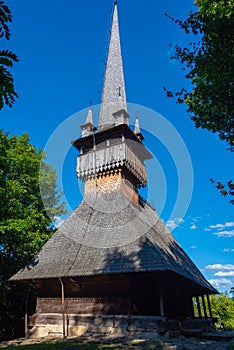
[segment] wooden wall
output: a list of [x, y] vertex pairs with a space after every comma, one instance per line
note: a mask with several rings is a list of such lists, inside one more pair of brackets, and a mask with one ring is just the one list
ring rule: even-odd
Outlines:
[[[189, 293], [190, 287], [189, 281], [175, 274], [166, 272], [156, 273], [143, 273], [123, 274], [70, 278], [63, 279], [67, 312], [70, 313], [92, 313], [96, 314], [100, 313], [107, 314], [137, 315], [162, 316], [162, 302], [165, 316], [172, 317], [182, 317], [193, 316], [192, 302], [192, 295]], [[45, 280], [38, 280], [36, 283], [38, 290], [37, 313], [52, 313], [61, 312], [61, 284], [59, 279], [49, 279]]]
[[[65, 298], [65, 314], [91, 314], [96, 315], [100, 314], [109, 315], [118, 314], [122, 315], [127, 314], [131, 314], [133, 310], [130, 309], [130, 305], [128, 299], [114, 298], [88, 298], [82, 297], [84, 298]], [[62, 308], [61, 303], [61, 298], [37, 298], [36, 313], [40, 314], [43, 313], [61, 313]]]

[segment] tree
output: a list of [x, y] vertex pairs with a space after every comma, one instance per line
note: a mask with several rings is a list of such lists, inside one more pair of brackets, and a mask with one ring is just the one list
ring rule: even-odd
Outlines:
[[231, 296], [232, 295], [231, 299], [234, 301], [234, 287], [231, 287], [230, 292]]
[[[17, 57], [11, 50], [2, 49], [0, 52], [0, 109], [4, 108], [4, 105], [12, 106], [18, 96], [14, 88], [14, 82], [13, 77], [8, 68], [12, 68], [14, 63], [19, 61]], [[5, 1], [0, 1], [0, 38], [5, 38], [6, 40], [10, 40], [10, 33], [8, 25], [9, 22], [12, 22], [12, 16], [10, 11], [8, 7], [4, 2]]]
[[217, 318], [219, 323], [223, 323], [225, 328], [232, 329], [234, 329], [234, 301], [230, 298], [228, 297], [227, 293], [222, 293], [218, 295], [212, 295], [210, 298], [211, 305], [212, 311], [212, 315]]
[[169, 97], [176, 96], [178, 103], [184, 103], [188, 106], [188, 110], [196, 127], [201, 127], [219, 135], [220, 139], [225, 140], [229, 145], [231, 150], [233, 150], [234, 144], [234, 89], [233, 81], [234, 75], [233, 67], [234, 57], [234, 4], [233, 0], [197, 0], [196, 4], [200, 7], [197, 12], [191, 12], [185, 21], [176, 20], [170, 17], [175, 22], [184, 30], [186, 34], [194, 34], [199, 39], [194, 42], [190, 42], [189, 48], [182, 48], [176, 44], [174, 58], [178, 59], [182, 63], [183, 67], [187, 72], [185, 76], [192, 84], [192, 88], [190, 92], [183, 88], [175, 94], [169, 91], [167, 93]]
[[[12, 136], [0, 130], [0, 245], [0, 338], [6, 338], [22, 335], [24, 310], [28, 292], [31, 286], [8, 282], [9, 278], [21, 268], [25, 266], [29, 261], [40, 249], [55, 231], [51, 217], [65, 213], [64, 204], [60, 202], [61, 193], [56, 186], [56, 172], [45, 161], [43, 153], [30, 144], [28, 135], [26, 133], [21, 136]], [[41, 198], [40, 185], [43, 186], [47, 193], [46, 208]], [[39, 178], [39, 168], [40, 170], [40, 181]]]
[[[234, 151], [234, 42], [234, 0], [198, 0], [194, 2], [198, 7], [198, 11], [194, 12], [190, 12], [188, 17], [185, 21], [177, 20], [167, 15], [172, 20], [176, 23], [184, 30], [186, 34], [192, 35], [195, 41], [190, 42], [189, 47], [174, 46], [175, 53], [172, 59], [178, 59], [181, 63], [183, 68], [186, 72], [185, 76], [191, 84], [190, 92], [183, 87], [178, 91], [174, 93], [164, 87], [168, 97], [176, 97], [177, 103], [185, 103], [188, 108], [187, 110], [196, 127], [200, 127], [218, 134], [219, 138], [227, 142], [230, 151]], [[222, 195], [230, 197], [230, 203], [234, 204], [234, 200], [231, 199], [234, 194], [234, 184], [231, 180], [224, 184], [216, 180], [216, 187]]]
[[[215, 185], [216, 185], [216, 189], [220, 192], [222, 196], [228, 196], [231, 204], [234, 204], [234, 199], [232, 199], [232, 196], [234, 196], [234, 184], [232, 180], [231, 180], [226, 183], [228, 184], [225, 184], [221, 183], [223, 182], [217, 181]], [[209, 180], [213, 183], [215, 183], [216, 182], [212, 179]]]
[[[229, 329], [234, 329], [234, 300], [231, 298], [229, 298], [227, 293], [221, 293], [217, 295], [212, 295], [208, 298], [210, 298], [210, 302], [212, 314], [213, 318], [217, 318], [217, 327], [220, 327], [222, 323], [224, 328]], [[196, 298], [193, 299], [193, 303], [194, 313], [195, 317], [199, 317], [199, 315]], [[203, 318], [205, 316], [202, 303], [200, 299], [200, 307]], [[208, 310], [208, 305], [207, 301], [205, 301], [206, 305], [206, 309]]]

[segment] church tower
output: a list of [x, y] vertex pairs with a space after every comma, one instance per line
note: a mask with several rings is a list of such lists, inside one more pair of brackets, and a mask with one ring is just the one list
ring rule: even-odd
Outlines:
[[117, 4], [115, 1], [108, 53], [103, 87], [101, 107], [97, 130], [94, 133], [94, 126], [92, 120], [92, 110], [89, 109], [85, 124], [81, 125], [82, 133], [82, 137], [72, 143], [79, 150], [80, 154], [77, 161], [77, 175], [79, 179], [85, 182], [85, 196], [96, 193], [105, 195], [115, 191], [120, 191], [126, 195], [137, 207], [138, 205], [138, 188], [146, 186], [146, 169], [144, 161], [152, 157], [149, 151], [143, 146], [138, 119], [134, 133], [129, 127], [129, 116], [127, 112], [127, 107], [123, 67], [121, 51], [118, 18]]
[[[211, 329], [213, 324], [208, 294], [218, 293], [207, 281], [148, 203], [138, 195], [139, 188], [145, 186], [147, 181], [145, 162], [153, 156], [143, 144], [143, 138], [137, 116], [133, 132], [129, 125], [119, 31], [117, 4], [115, 0], [109, 47], [102, 96], [101, 110], [97, 127], [93, 123], [91, 106], [88, 111], [86, 120], [81, 126], [81, 137], [71, 143], [79, 152], [76, 171], [78, 178], [85, 183], [83, 200], [29, 264], [14, 275], [11, 280], [21, 282], [30, 281], [36, 286], [38, 293], [35, 313], [30, 319], [30, 335], [41, 337], [49, 334], [78, 335], [90, 332], [127, 334], [142, 330], [162, 333], [170, 329], [197, 328]], [[194, 317], [193, 302], [197, 303], [199, 317]]]

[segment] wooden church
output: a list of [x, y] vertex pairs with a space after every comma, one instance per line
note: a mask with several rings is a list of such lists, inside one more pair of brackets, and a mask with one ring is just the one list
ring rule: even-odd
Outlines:
[[[119, 31], [117, 7], [116, 1], [114, 6], [109, 46], [98, 126], [94, 127], [91, 108], [82, 127], [82, 136], [73, 142], [73, 146], [80, 152], [77, 159], [77, 176], [84, 184], [84, 197], [79, 205], [28, 265], [13, 276], [10, 280], [22, 282], [29, 281], [36, 286], [38, 293], [35, 313], [30, 317], [29, 334], [35, 337], [45, 336], [49, 334], [78, 335], [88, 332], [125, 333], [146, 330], [163, 332], [169, 329], [178, 329], [182, 327], [212, 327], [212, 321], [209, 294], [218, 293], [207, 281], [174, 238], [149, 204], [138, 195], [139, 188], [147, 183], [145, 161], [153, 157], [143, 144], [143, 139], [137, 118], [134, 132], [129, 128]], [[198, 317], [194, 316], [193, 302], [197, 301]]]

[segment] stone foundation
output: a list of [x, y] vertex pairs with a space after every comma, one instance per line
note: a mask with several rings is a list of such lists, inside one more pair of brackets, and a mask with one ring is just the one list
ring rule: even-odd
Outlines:
[[[91, 315], [69, 314], [65, 314], [65, 336], [81, 336], [88, 333], [109, 334], [117, 334], [123, 336], [131, 335], [139, 333], [150, 332], [162, 334], [168, 331], [182, 331], [187, 329], [192, 330], [196, 330], [209, 331], [214, 330], [213, 319], [197, 319], [187, 318], [183, 320], [171, 319], [167, 319], [166, 317], [152, 316], [102, 315]], [[30, 318], [28, 335], [32, 338], [39, 338], [51, 335], [56, 336], [63, 336], [63, 323], [62, 314], [35, 314]]]

